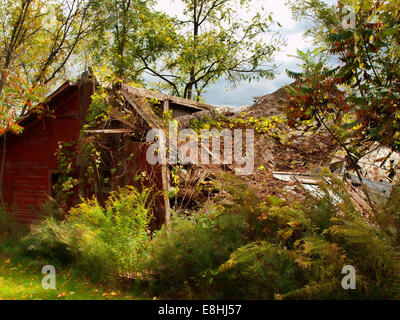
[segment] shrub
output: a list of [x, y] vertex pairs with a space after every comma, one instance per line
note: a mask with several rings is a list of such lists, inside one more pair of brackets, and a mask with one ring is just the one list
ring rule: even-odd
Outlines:
[[51, 217], [46, 218], [38, 225], [21, 241], [25, 254], [32, 256], [40, 256], [60, 264], [64, 265], [73, 263], [77, 270], [90, 277], [93, 281], [108, 282], [116, 279], [119, 275], [133, 272], [139, 256], [145, 253], [147, 243], [149, 239], [149, 224], [151, 217], [149, 197], [150, 190], [145, 189], [141, 192], [132, 187], [126, 187], [112, 193], [104, 209], [100, 206], [96, 200], [86, 200], [70, 210], [68, 217], [61, 221]]
[[388, 199], [381, 201], [377, 204], [377, 209], [374, 216], [373, 214], [372, 219], [371, 223], [378, 225], [381, 230], [391, 239], [394, 245], [400, 246], [400, 185], [398, 185], [393, 188], [391, 195]]
[[[225, 177], [221, 186], [229, 196], [222, 201], [216, 215], [204, 215], [195, 220], [176, 218], [169, 233], [165, 230], [160, 231], [152, 241], [152, 254], [146, 266], [153, 279], [153, 289], [157, 295], [161, 294], [167, 297], [242, 299], [395, 299], [400, 297], [400, 259], [397, 242], [398, 193], [394, 192], [389, 200], [384, 203], [376, 216], [366, 217], [357, 211], [343, 183], [325, 171], [320, 183], [318, 195], [308, 195], [305, 200], [290, 203], [270, 196], [260, 199], [240, 181], [233, 177]], [[353, 265], [356, 271], [356, 290], [344, 290], [340, 284], [344, 276], [341, 269], [346, 265]]]
[[296, 261], [296, 256], [292, 251], [286, 250], [274, 244], [262, 241], [263, 242], [252, 242], [238, 249], [231, 255], [230, 259], [220, 266], [215, 277], [215, 283], [214, 287], [220, 297], [224, 299], [273, 299], [278, 293], [289, 292], [305, 285], [306, 281], [304, 273]]
[[39, 225], [35, 226], [29, 234], [21, 240], [21, 245], [25, 253], [31, 256], [39, 256], [56, 263], [67, 264], [74, 261], [73, 253], [70, 246], [74, 244], [80, 239], [78, 235], [72, 227], [66, 222], [57, 220], [52, 217], [50, 217], [43, 220]]
[[231, 252], [245, 243], [244, 230], [244, 221], [242, 216], [222, 215], [213, 216], [201, 215], [195, 221], [180, 217], [174, 217], [169, 233], [164, 227], [156, 233], [151, 243], [151, 255], [144, 265], [145, 271], [153, 275], [152, 289], [155, 293], [177, 297], [186, 296], [192, 294], [187, 289], [193, 290], [196, 295], [203, 296], [207, 294], [201, 291], [206, 287], [202, 284], [209, 279], [209, 272], [215, 269], [228, 258]]

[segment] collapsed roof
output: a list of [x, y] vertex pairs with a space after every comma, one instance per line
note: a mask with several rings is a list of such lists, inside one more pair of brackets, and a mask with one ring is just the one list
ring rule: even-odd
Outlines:
[[240, 114], [244, 114], [249, 117], [259, 118], [262, 117], [267, 117], [275, 115], [281, 115], [282, 113], [280, 110], [280, 101], [285, 99], [287, 97], [286, 90], [287, 86], [280, 88], [273, 93], [258, 97], [254, 97], [254, 104], [251, 106], [239, 111], [241, 112], [235, 117], [240, 116]]

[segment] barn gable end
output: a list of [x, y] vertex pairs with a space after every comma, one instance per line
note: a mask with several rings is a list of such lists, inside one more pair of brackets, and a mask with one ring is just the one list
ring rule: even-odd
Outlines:
[[[52, 115], [42, 117], [32, 114], [23, 119], [19, 124], [25, 129], [20, 135], [6, 134], [6, 145], [3, 188], [3, 199], [8, 208], [17, 213], [18, 220], [23, 223], [35, 223], [39, 218], [38, 210], [41, 204], [48, 201], [57, 167], [57, 163], [55, 155], [59, 141], [66, 142], [74, 142], [78, 140], [81, 123], [81, 118], [86, 112], [82, 112], [82, 106], [87, 107], [91, 93], [86, 83], [80, 85], [67, 82], [49, 96], [47, 106]], [[2, 137], [0, 150], [3, 150], [4, 137]]]

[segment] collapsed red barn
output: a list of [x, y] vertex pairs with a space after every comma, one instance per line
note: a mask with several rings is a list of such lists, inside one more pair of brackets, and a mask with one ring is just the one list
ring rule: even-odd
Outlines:
[[[94, 91], [94, 86], [88, 72], [84, 72], [77, 83], [66, 82], [46, 99], [46, 105], [51, 115], [41, 117], [33, 112], [19, 122], [24, 129], [22, 133], [18, 135], [8, 132], [0, 138], [0, 161], [2, 165], [3, 151], [5, 150], [3, 185], [3, 200], [9, 209], [16, 213], [19, 221], [28, 224], [37, 222], [39, 218], [39, 209], [42, 204], [50, 199], [53, 194], [53, 186], [57, 181], [57, 160], [55, 155], [59, 142], [77, 142], [91, 102], [91, 96]], [[166, 108], [172, 111], [172, 118], [181, 118], [201, 111], [212, 110], [212, 106], [151, 91], [126, 86], [130, 98], [139, 96], [157, 100]], [[136, 170], [143, 170], [136, 163], [143, 163], [145, 158], [145, 149], [140, 147], [143, 143], [138, 142], [125, 145], [132, 148], [126, 152], [135, 154], [131, 162], [136, 165]], [[136, 111], [148, 122], [146, 115], [141, 112], [136, 104]], [[153, 179], [149, 184], [160, 184], [160, 179]], [[77, 189], [75, 199], [79, 199]], [[130, 177], [136, 172], [131, 172]], [[111, 129], [108, 133], [114, 133]], [[130, 180], [124, 183], [129, 184]], [[124, 126], [122, 122], [120, 128]]]

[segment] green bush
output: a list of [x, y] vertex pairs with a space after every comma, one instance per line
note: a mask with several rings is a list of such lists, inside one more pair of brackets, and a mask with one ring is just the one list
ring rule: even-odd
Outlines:
[[[398, 206], [397, 191], [393, 193], [390, 199], [381, 205], [379, 212], [368, 217], [358, 212], [343, 183], [328, 172], [324, 172], [319, 188], [320, 195], [309, 195], [302, 201], [289, 202], [269, 196], [261, 200], [239, 180], [231, 176], [224, 177], [220, 187], [229, 195], [222, 200], [216, 215], [202, 215], [198, 220], [175, 219], [170, 232], [163, 230], [156, 235], [152, 242], [152, 253], [145, 269], [151, 276], [154, 294], [169, 297], [233, 299], [400, 299], [400, 259], [397, 241]], [[344, 276], [341, 269], [346, 265], [353, 265], [356, 271], [356, 290], [344, 290], [340, 284]]]
[[149, 225], [151, 217], [149, 197], [150, 192], [147, 188], [141, 192], [132, 187], [125, 187], [116, 192], [112, 193], [104, 209], [99, 205], [95, 199], [85, 201], [71, 209], [66, 219], [61, 221], [51, 216], [44, 219], [41, 223], [34, 227], [30, 234], [21, 240], [22, 247], [26, 255], [43, 257], [61, 265], [73, 264], [76, 270], [88, 276], [94, 281], [103, 282], [109, 282], [116, 279], [119, 275], [123, 275], [134, 271], [138, 258], [146, 253], [149, 236]]
[[152, 289], [157, 294], [161, 292], [174, 297], [186, 297], [191, 294], [187, 289], [194, 290], [195, 294], [204, 296], [206, 292], [198, 292], [204, 289], [203, 282], [207, 282], [210, 278], [209, 272], [215, 269], [228, 258], [231, 252], [245, 243], [244, 220], [242, 216], [224, 215], [211, 216], [201, 215], [195, 220], [179, 217], [174, 217], [171, 227], [172, 231], [168, 232], [165, 228], [157, 232], [151, 242], [151, 254], [144, 266], [145, 271], [153, 276]]
[[380, 201], [377, 205], [377, 209], [374, 216], [373, 215], [371, 223], [379, 226], [379, 227], [385, 234], [389, 236], [395, 246], [400, 246], [400, 184], [394, 187], [390, 197], [386, 200]]
[[305, 274], [296, 261], [296, 256], [293, 252], [286, 250], [268, 242], [252, 242], [247, 245], [240, 248], [233, 253], [228, 261], [221, 265], [215, 278], [215, 283], [214, 287], [220, 297], [226, 299], [274, 299], [276, 294], [284, 292], [289, 292], [307, 284]]
[[[305, 200], [295, 203], [288, 203], [284, 201], [272, 201], [268, 196], [266, 201], [260, 201], [252, 204], [253, 210], [259, 217], [252, 219], [265, 234], [257, 233], [257, 240], [268, 240], [268, 245], [261, 245], [260, 250], [270, 249], [270, 243], [278, 244], [280, 249], [290, 251], [303, 275], [301, 279], [306, 283], [291, 291], [282, 279], [282, 286], [270, 291], [275, 287], [273, 283], [248, 280], [249, 290], [254, 287], [254, 295], [249, 295], [249, 298], [264, 298], [263, 291], [269, 291], [279, 298], [334, 299], [379, 299], [398, 298], [400, 293], [400, 258], [397, 245], [393, 245], [392, 238], [378, 225], [374, 214], [367, 218], [357, 211], [343, 183], [328, 172], [323, 172], [319, 186], [321, 195], [308, 195]], [[262, 279], [267, 272], [274, 272], [274, 260], [266, 255], [249, 255], [245, 261], [237, 264], [230, 274], [238, 273], [237, 279], [242, 279], [244, 274], [250, 270], [255, 279]], [[342, 270], [343, 265], [354, 265], [357, 276], [357, 290], [343, 290], [341, 286]], [[392, 207], [397, 193], [394, 193], [381, 210], [387, 214]], [[284, 276], [292, 264], [288, 263], [281, 271]], [[231, 288], [238, 288], [237, 296], [244, 293], [237, 284]], [[261, 262], [265, 264], [265, 268], [257, 268]], [[237, 261], [236, 252], [232, 261]], [[292, 285], [297, 282], [294, 276]], [[229, 294], [233, 294], [235, 290], [230, 290]]]
[[73, 254], [70, 249], [70, 245], [75, 243], [76, 239], [76, 235], [72, 233], [74, 230], [64, 221], [58, 221], [52, 217], [50, 217], [45, 219], [39, 224], [33, 228], [29, 234], [21, 240], [20, 244], [26, 255], [33, 256], [42, 257], [58, 263], [65, 264], [73, 262]]

